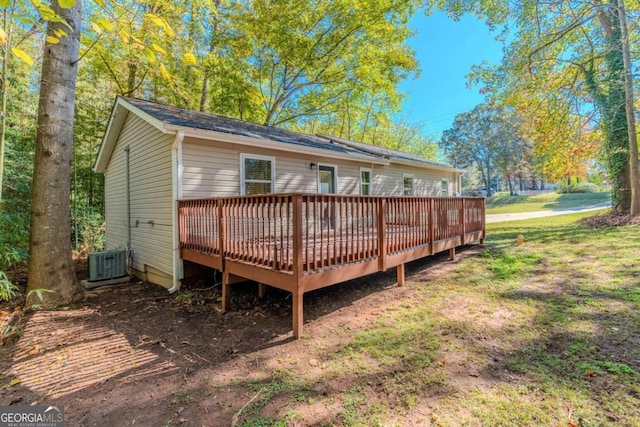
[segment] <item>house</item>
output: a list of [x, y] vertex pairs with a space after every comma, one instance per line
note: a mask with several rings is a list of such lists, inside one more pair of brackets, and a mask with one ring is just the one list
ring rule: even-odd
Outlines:
[[137, 99], [118, 97], [115, 102], [94, 168], [105, 176], [106, 249], [127, 248], [131, 250], [129, 263], [132, 273], [175, 292], [184, 273], [180, 248], [178, 200], [276, 193], [305, 193], [386, 196], [421, 196], [438, 197], [460, 195], [461, 170], [404, 153], [324, 135], [313, 136]]

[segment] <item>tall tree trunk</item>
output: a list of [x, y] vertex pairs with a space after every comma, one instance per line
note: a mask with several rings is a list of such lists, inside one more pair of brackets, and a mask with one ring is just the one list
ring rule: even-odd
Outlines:
[[629, 212], [631, 204], [628, 127], [625, 109], [624, 61], [621, 49], [622, 37], [618, 13], [608, 11], [604, 5], [600, 5], [600, 12], [598, 17], [606, 35], [608, 49], [604, 59], [607, 69], [604, 81], [609, 90], [605, 93], [600, 90], [596, 82], [597, 74], [593, 65], [585, 70], [585, 81], [589, 90], [602, 114], [602, 128], [604, 135], [604, 149], [608, 174], [612, 184], [612, 209], [617, 212]]
[[485, 184], [486, 192], [486, 196], [487, 198], [491, 197], [493, 193], [492, 194], [491, 182], [492, 184], [491, 168], [489, 164], [487, 164], [486, 167]]
[[75, 93], [82, 10], [82, 4], [80, 0], [71, 8], [64, 9], [54, 0], [51, 7], [71, 28], [60, 23], [48, 22], [46, 35], [55, 37], [55, 30], [62, 30], [70, 34], [55, 44], [45, 42], [42, 68], [32, 194], [30, 249], [28, 268], [28, 291], [43, 288], [53, 292], [43, 294], [45, 307], [70, 303], [79, 290], [71, 254], [70, 203], [71, 174]]
[[12, 32], [8, 25], [10, 25], [8, 18], [8, 8], [5, 8], [3, 12], [3, 27], [8, 35], [8, 37], [2, 48], [3, 56], [2, 69], [1, 74], [2, 86], [0, 90], [0, 208], [3, 199], [2, 192], [4, 180], [4, 166], [6, 130], [7, 107], [8, 85], [8, 61], [10, 57], [9, 50], [10, 37]]
[[621, 33], [621, 43], [624, 69], [625, 85], [625, 105], [629, 143], [630, 186], [631, 193], [630, 210], [630, 215], [636, 215], [640, 214], [640, 184], [638, 164], [638, 145], [635, 122], [635, 112], [633, 90], [633, 77], [631, 67], [632, 66], [629, 49], [628, 29], [627, 24], [624, 0], [618, 0], [618, 12], [620, 21]]

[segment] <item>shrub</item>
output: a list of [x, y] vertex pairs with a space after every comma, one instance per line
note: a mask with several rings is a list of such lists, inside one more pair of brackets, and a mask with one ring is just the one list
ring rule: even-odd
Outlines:
[[20, 293], [19, 288], [11, 282], [3, 271], [0, 271], [0, 300], [6, 301], [10, 301], [12, 299]]
[[573, 193], [594, 193], [600, 191], [599, 187], [595, 184], [588, 182], [581, 182], [577, 183], [568, 184], [564, 183], [557, 185], [556, 192], [560, 194]]
[[29, 232], [28, 219], [26, 215], [12, 214], [0, 214], [0, 271], [21, 263], [27, 260], [28, 256], [28, 250]]

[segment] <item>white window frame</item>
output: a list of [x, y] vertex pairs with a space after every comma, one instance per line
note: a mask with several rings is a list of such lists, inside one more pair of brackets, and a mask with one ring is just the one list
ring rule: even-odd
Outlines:
[[[444, 177], [441, 181], [441, 197], [451, 197], [450, 186], [451, 188], [450, 182], [445, 178]], [[446, 183], [447, 189], [447, 193], [445, 196], [443, 189], [443, 184]]]
[[271, 162], [271, 181], [263, 180], [250, 180], [247, 182], [270, 183], [271, 185], [271, 193], [276, 193], [276, 158], [272, 156], [268, 156], [252, 154], [248, 153], [240, 153], [240, 195], [246, 195], [246, 191], [245, 166], [245, 160], [248, 159], [262, 160], [266, 160]]
[[[405, 174], [407, 173], [403, 174], [402, 185], [402, 191], [403, 191], [402, 195], [410, 197], [411, 196], [415, 196], [415, 175], [413, 174]], [[411, 178], [411, 194], [405, 194], [404, 182], [406, 178]]]
[[[338, 166], [334, 164], [318, 163], [316, 168], [317, 190], [317, 194], [339, 194], [338, 181]], [[320, 171], [321, 167], [330, 167], [334, 169], [334, 185], [335, 193], [321, 193]]]
[[369, 182], [367, 183], [369, 190], [368, 196], [369, 195], [373, 195], [373, 190], [372, 192], [373, 184], [373, 172], [372, 168], [367, 168], [361, 167], [360, 170], [359, 174], [360, 190], [360, 195], [364, 195], [363, 190], [363, 185], [365, 184], [362, 179], [362, 173], [364, 172], [368, 172], [369, 174]]

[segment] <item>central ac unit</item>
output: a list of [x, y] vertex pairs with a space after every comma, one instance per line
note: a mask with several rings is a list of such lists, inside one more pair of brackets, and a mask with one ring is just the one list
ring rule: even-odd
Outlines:
[[88, 268], [89, 282], [99, 281], [113, 279], [127, 276], [127, 252], [126, 248], [121, 250], [112, 250], [100, 252], [89, 253], [88, 258]]

